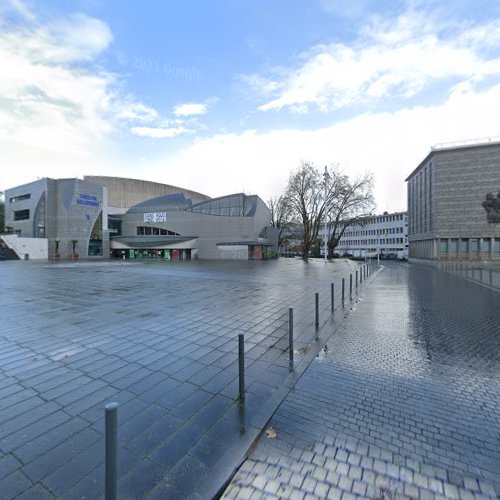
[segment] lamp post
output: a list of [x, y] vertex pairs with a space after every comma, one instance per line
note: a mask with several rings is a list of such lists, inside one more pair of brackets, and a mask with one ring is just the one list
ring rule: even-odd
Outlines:
[[327, 195], [328, 181], [329, 175], [327, 170], [327, 166], [325, 166], [324, 177], [324, 218], [325, 216], [324, 223], [324, 259], [325, 265], [327, 262], [327, 242], [328, 238], [327, 227]]

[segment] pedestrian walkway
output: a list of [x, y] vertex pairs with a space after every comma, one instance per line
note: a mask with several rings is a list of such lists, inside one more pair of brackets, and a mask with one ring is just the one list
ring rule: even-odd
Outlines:
[[[0, 499], [100, 499], [104, 490], [104, 405], [110, 402], [118, 402], [119, 438], [119, 496], [120, 500], [180, 498], [205, 499], [217, 494], [242, 460], [253, 442], [294, 383], [350, 308], [340, 311], [342, 278], [346, 280], [346, 304], [350, 304], [350, 277], [353, 282], [353, 301], [366, 285], [355, 285], [363, 263], [341, 260], [330, 262], [281, 259], [266, 261], [105, 262], [101, 261], [48, 263], [15, 261], [0, 262], [2, 285], [0, 299]], [[238, 403], [238, 334], [245, 335], [246, 405]], [[295, 371], [289, 371], [288, 316], [290, 306], [295, 310]], [[330, 284], [335, 283], [337, 314], [331, 314]], [[315, 293], [319, 293], [319, 325], [315, 327]]]
[[419, 266], [388, 263], [370, 284], [356, 308], [330, 340], [277, 410], [250, 456], [241, 466], [224, 494], [224, 498], [376, 498], [385, 499], [408, 498], [420, 499], [435, 498], [497, 498], [500, 494], [500, 293], [449, 273]]

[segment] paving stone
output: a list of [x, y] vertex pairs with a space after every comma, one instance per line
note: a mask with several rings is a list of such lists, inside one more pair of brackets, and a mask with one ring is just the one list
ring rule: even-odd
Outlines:
[[16, 459], [13, 455], [9, 454], [1, 457], [0, 460], [0, 480], [5, 477], [9, 475], [14, 471], [21, 467], [20, 461]]
[[[266, 441], [265, 470], [277, 480], [284, 469], [323, 476], [319, 465], [326, 467], [330, 498], [343, 495], [335, 486], [342, 477], [332, 467], [335, 460], [351, 467], [343, 473], [358, 476], [356, 467], [362, 467], [367, 498], [381, 495], [369, 485], [384, 484], [396, 495], [405, 495], [404, 482], [414, 486], [414, 479], [403, 468], [426, 477], [430, 488], [435, 479], [459, 488], [459, 494], [491, 497], [498, 492], [499, 451], [492, 443], [499, 430], [500, 388], [498, 383], [500, 342], [491, 325], [499, 324], [498, 293], [447, 273], [412, 265], [387, 263], [347, 308], [330, 317], [328, 295], [331, 280], [338, 283], [347, 266], [358, 265], [341, 261], [330, 263], [331, 275], [320, 262], [303, 263], [281, 259], [258, 267], [253, 263], [133, 263], [129, 266], [90, 262], [13, 266], [1, 262], [3, 279], [0, 309], [16, 312], [3, 320], [0, 342], [0, 398], [5, 404], [0, 411], [0, 429], [22, 463], [17, 469], [6, 468], [6, 477], [18, 472], [38, 481], [53, 480], [51, 495], [60, 491], [77, 495], [85, 489], [90, 496], [100, 477], [96, 465], [79, 464], [77, 456], [103, 440], [103, 405], [111, 399], [118, 401], [123, 446], [130, 445], [138, 455], [124, 453], [132, 470], [144, 460], [151, 460], [170, 478], [152, 482], [144, 496], [152, 498], [179, 497], [189, 485], [189, 474], [199, 474], [200, 485], [226, 447], [246, 443], [235, 398], [238, 390], [236, 333], [244, 330], [248, 346], [248, 423], [263, 422], [258, 414], [289, 374], [286, 348], [287, 308], [295, 305], [297, 347], [314, 346], [315, 332], [311, 325], [311, 300], [316, 290], [321, 290], [321, 339], [331, 337], [322, 353], [307, 369], [275, 416], [279, 438]], [[298, 461], [299, 451], [313, 452], [300, 468], [278, 461], [282, 455]], [[387, 465], [383, 483], [374, 473], [376, 460]], [[191, 469], [184, 465], [198, 442], [202, 443]], [[78, 464], [64, 479], [55, 472], [70, 463]], [[47, 423], [51, 415], [68, 414], [70, 421]], [[191, 395], [202, 389], [214, 398], [208, 402]], [[41, 286], [20, 289], [19, 282], [35, 282]], [[168, 475], [179, 463], [180, 481]], [[80, 436], [87, 436], [78, 447], [70, 447]], [[167, 418], [176, 407], [183, 415]], [[242, 482], [245, 496], [252, 487]], [[79, 290], [92, 289], [92, 298]], [[30, 435], [34, 446], [22, 441]], [[148, 295], [136, 294], [147, 287]], [[343, 497], [359, 494], [345, 491]], [[297, 355], [298, 367], [304, 357]]]
[[[498, 433], [500, 428], [493, 409], [485, 410], [494, 402], [494, 408], [500, 408], [500, 387], [497, 376], [500, 371], [500, 339], [491, 334], [491, 319], [500, 324], [500, 310], [493, 305], [498, 302], [496, 294], [435, 270], [411, 266], [388, 265], [367, 288], [363, 300], [330, 341], [333, 347], [327, 355], [315, 360], [268, 424], [279, 426], [282, 438], [290, 444], [290, 456], [313, 465], [321, 464], [320, 455], [326, 457], [325, 468], [331, 469], [337, 461], [335, 476], [330, 471], [326, 479], [333, 484], [337, 481], [346, 487], [346, 476], [356, 475], [353, 486], [365, 485], [367, 491], [352, 493], [372, 498], [384, 495], [400, 498], [430, 498], [444, 494], [455, 496], [459, 491], [466, 498], [472, 493], [492, 497], [496, 492], [491, 480], [499, 482], [500, 452], [488, 446], [493, 428]], [[393, 314], [408, 308], [411, 303], [412, 314]], [[429, 295], [428, 280], [432, 280], [433, 286]], [[478, 480], [485, 484], [483, 494]], [[303, 465], [300, 470], [307, 473], [309, 469]], [[359, 482], [358, 464], [362, 474]], [[297, 470], [292, 462], [289, 469]]]

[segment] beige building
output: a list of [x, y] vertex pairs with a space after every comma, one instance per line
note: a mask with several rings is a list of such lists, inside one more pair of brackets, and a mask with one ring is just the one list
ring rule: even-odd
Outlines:
[[408, 225], [409, 257], [410, 261], [422, 261], [435, 263], [441, 261], [500, 261], [500, 141], [481, 142], [436, 146], [406, 179], [408, 191]]

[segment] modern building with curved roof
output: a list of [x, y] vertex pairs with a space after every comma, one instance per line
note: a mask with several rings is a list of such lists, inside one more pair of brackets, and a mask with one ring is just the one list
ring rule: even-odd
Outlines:
[[109, 213], [123, 213], [131, 207], [139, 203], [156, 197], [178, 193], [182, 193], [196, 203], [209, 200], [210, 197], [198, 192], [179, 187], [161, 183], [143, 180], [117, 177], [103, 176], [84, 176], [84, 180], [101, 185], [107, 188], [108, 192]]
[[45, 258], [61, 259], [95, 257], [181, 259], [261, 259], [266, 257], [270, 249], [277, 250], [277, 232], [270, 227], [271, 211], [258, 196], [239, 193], [212, 199], [200, 193], [172, 186], [133, 179], [88, 176], [83, 179], [42, 179], [6, 191], [6, 223], [23, 241], [23, 254], [34, 257], [34, 252], [29, 250], [30, 242], [45, 240]]
[[269, 249], [276, 249], [277, 239], [270, 225], [271, 214], [267, 206], [258, 196], [239, 193], [217, 198], [194, 204], [180, 192], [172, 195], [161, 196], [136, 204], [120, 217], [120, 226], [110, 240], [113, 256], [120, 258], [209, 259], [258, 259], [265, 258]]

